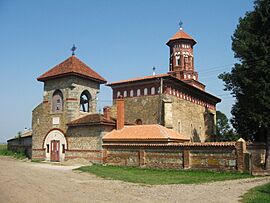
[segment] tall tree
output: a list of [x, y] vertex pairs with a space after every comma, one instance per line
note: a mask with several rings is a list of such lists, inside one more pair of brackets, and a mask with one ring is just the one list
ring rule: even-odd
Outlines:
[[231, 127], [230, 127], [228, 118], [227, 117], [225, 114], [219, 111], [217, 111], [216, 114], [216, 140], [219, 141], [237, 141], [235, 140], [239, 139], [239, 135], [235, 133]]
[[266, 142], [267, 150], [265, 164], [266, 169], [270, 169], [270, 87], [270, 0], [257, 0], [254, 4], [254, 10], [246, 13], [244, 17], [239, 19], [239, 23], [232, 38], [232, 48], [235, 54], [235, 56], [240, 62], [235, 64], [230, 73], [224, 73], [219, 76], [225, 83], [225, 90], [232, 92], [232, 95], [237, 99], [232, 109], [232, 123], [237, 132], [249, 139], [257, 141], [262, 141]]

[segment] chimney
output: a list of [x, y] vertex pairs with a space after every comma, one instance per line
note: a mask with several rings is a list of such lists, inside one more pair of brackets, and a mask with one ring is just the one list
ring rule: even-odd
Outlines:
[[105, 120], [110, 120], [110, 107], [109, 106], [105, 106], [103, 109], [103, 112]]
[[123, 96], [119, 96], [116, 101], [117, 109], [117, 118], [116, 129], [119, 130], [123, 128], [124, 128], [124, 101]]

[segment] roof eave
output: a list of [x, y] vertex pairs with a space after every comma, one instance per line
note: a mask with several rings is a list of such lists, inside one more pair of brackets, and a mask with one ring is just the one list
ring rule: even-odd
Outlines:
[[90, 79], [95, 81], [101, 84], [104, 84], [108, 82], [104, 79], [105, 80], [102, 80], [95, 78], [87, 76], [82, 74], [71, 72], [69, 73], [65, 73], [51, 76], [45, 77], [40, 76], [40, 77], [37, 78], [37, 81], [43, 82], [47, 82], [45, 81], [57, 78], [64, 77], [69, 75], [73, 75], [81, 77], [86, 79]]

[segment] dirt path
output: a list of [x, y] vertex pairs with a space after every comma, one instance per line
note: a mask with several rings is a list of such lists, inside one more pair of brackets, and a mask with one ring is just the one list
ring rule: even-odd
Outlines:
[[262, 178], [239, 180], [212, 183], [195, 185], [171, 185], [147, 186], [110, 180], [105, 180], [98, 178], [93, 175], [85, 173], [73, 172], [71, 166], [58, 166], [46, 164], [31, 163], [23, 162], [2, 157], [0, 157], [0, 202], [28, 202], [93, 202], [216, 202], [237, 202], [240, 196], [253, 187], [270, 181], [270, 177], [266, 178]]

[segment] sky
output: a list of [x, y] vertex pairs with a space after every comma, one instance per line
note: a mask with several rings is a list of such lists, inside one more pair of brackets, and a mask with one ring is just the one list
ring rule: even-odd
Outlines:
[[[43, 89], [43, 83], [36, 80], [38, 76], [63, 61], [71, 55], [70, 49], [74, 43], [77, 47], [76, 56], [105, 78], [109, 82], [125, 79], [144, 76], [152, 74], [152, 67], [155, 66], [157, 74], [168, 72], [169, 50], [165, 43], [179, 30], [179, 21], [183, 21], [183, 29], [198, 42], [194, 47], [194, 55], [195, 69], [199, 74], [199, 80], [206, 85], [206, 91], [221, 98], [222, 102], [217, 105], [217, 109], [223, 112], [230, 118], [230, 113], [234, 100], [228, 92], [223, 91], [224, 87], [223, 82], [216, 77], [221, 73], [230, 71], [234, 63], [237, 62], [231, 49], [231, 38], [238, 23], [239, 18], [244, 16], [246, 12], [253, 10], [253, 0], [226, 0], [221, 1], [213, 0], [131, 0], [45, 0], [41, 1], [31, 0], [0, 0], [0, 85], [2, 89], [0, 103], [0, 143], [16, 136], [18, 132], [26, 128], [31, 128], [32, 110], [42, 101]], [[105, 105], [110, 105], [112, 101], [111, 89], [103, 85], [100, 92], [97, 112]]]

